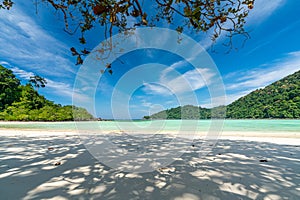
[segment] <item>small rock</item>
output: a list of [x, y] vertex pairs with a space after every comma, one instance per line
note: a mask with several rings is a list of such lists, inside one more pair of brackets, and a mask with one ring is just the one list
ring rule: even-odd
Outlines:
[[56, 162], [54, 165], [56, 166], [61, 165], [61, 162]]
[[175, 171], [175, 167], [162, 167], [158, 169], [160, 172], [165, 173], [174, 172]]
[[269, 162], [265, 159], [261, 159], [261, 160], [258, 161], [260, 162]]

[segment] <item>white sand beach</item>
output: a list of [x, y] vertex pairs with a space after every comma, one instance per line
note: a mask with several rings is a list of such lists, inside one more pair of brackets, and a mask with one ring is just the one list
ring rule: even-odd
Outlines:
[[[191, 200], [212, 199], [232, 200], [237, 199], [261, 199], [265, 200], [286, 199], [300, 199], [300, 133], [288, 134], [283, 133], [231, 132], [224, 132], [212, 150], [205, 157], [199, 157], [201, 139], [195, 141], [191, 144], [182, 142], [187, 149], [182, 155], [169, 165], [151, 172], [142, 173], [126, 172], [111, 168], [106, 165], [104, 160], [96, 160], [85, 147], [76, 132], [4, 129], [0, 129], [0, 199], [172, 199], [176, 200], [185, 199]], [[162, 141], [145, 140], [143, 144], [135, 140], [137, 153], [146, 154], [153, 150], [153, 142], [157, 146], [165, 146]], [[130, 141], [123, 138], [122, 145], [130, 145]], [[161, 134], [160, 139], [165, 136]]]

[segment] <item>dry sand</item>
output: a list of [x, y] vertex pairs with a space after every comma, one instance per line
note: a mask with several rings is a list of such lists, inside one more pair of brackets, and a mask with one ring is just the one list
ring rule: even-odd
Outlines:
[[[192, 143], [184, 142], [176, 148], [187, 147], [186, 151], [170, 165], [151, 172], [143, 173], [124, 172], [106, 166], [104, 160], [98, 160], [94, 158], [81, 142], [75, 132], [26, 131], [22, 130], [2, 129], [0, 133], [0, 199], [125, 199], [187, 199], [191, 200], [210, 199], [234, 200], [239, 199], [260, 199], [265, 200], [270, 199], [300, 199], [300, 133], [289, 133], [225, 132], [219, 139], [217, 143], [209, 154], [203, 157], [199, 157], [201, 139], [196, 140]], [[162, 140], [153, 141], [153, 137], [151, 140], [135, 141], [137, 147], [142, 144], [148, 152], [139, 151], [140, 155], [148, 153], [154, 147], [153, 143], [160, 147], [166, 145]], [[120, 143], [124, 146], [132, 145], [132, 140], [122, 139]], [[166, 137], [161, 134], [160, 139]], [[175, 152], [182, 149], [174, 149]]]

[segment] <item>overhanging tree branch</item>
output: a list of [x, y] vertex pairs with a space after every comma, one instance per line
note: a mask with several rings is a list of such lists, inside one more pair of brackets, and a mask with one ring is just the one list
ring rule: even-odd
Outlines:
[[[177, 27], [176, 30], [180, 33], [189, 29], [197, 32], [212, 32], [211, 38], [213, 42], [223, 34], [228, 38], [229, 48], [233, 48], [232, 37], [236, 35], [242, 35], [249, 36], [244, 27], [249, 11], [254, 7], [254, 0], [152, 0], [146, 3], [152, 2], [157, 9], [150, 9], [141, 4], [141, 0], [39, 0], [43, 3], [46, 3], [50, 5], [56, 10], [62, 13], [66, 32], [73, 34], [80, 30], [81, 34], [78, 42], [85, 44], [86, 42], [85, 33], [90, 30], [99, 25], [104, 27], [104, 36], [111, 39], [114, 31], [123, 32], [142, 26], [155, 26], [162, 22], [171, 23]], [[13, 5], [13, 0], [0, 0], [0, 9], [10, 9]], [[72, 54], [77, 57], [77, 65], [82, 63], [82, 56], [85, 56], [88, 51], [77, 51], [82, 53]], [[128, 22], [133, 19], [138, 22], [134, 24]], [[109, 49], [112, 50], [112, 40]]]

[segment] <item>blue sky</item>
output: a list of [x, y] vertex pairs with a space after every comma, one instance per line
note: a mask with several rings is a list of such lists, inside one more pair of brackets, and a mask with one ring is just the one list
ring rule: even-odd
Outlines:
[[[96, 116], [106, 118], [140, 118], [144, 116], [164, 109], [187, 104], [199, 105], [203, 107], [212, 107], [212, 99], [208, 90], [215, 81], [215, 77], [210, 70], [206, 68], [200, 69], [200, 74], [206, 77], [199, 77], [199, 69], [195, 70], [185, 59], [173, 53], [157, 49], [141, 49], [124, 54], [113, 63], [114, 75], [105, 74], [91, 83], [89, 75], [84, 76], [86, 80], [85, 87], [74, 88], [75, 81], [81, 68], [75, 65], [75, 58], [71, 56], [70, 47], [80, 47], [78, 40], [78, 34], [70, 35], [63, 31], [64, 24], [59, 13], [55, 12], [50, 6], [38, 5], [38, 14], [32, 1], [16, 1], [15, 5], [11, 11], [0, 11], [0, 64], [13, 70], [16, 75], [25, 83], [31, 75], [36, 74], [46, 78], [48, 82], [47, 86], [39, 91], [49, 99], [63, 105], [72, 104], [72, 97], [74, 97], [76, 105], [84, 106]], [[224, 83], [226, 94], [226, 105], [256, 89], [261, 88], [288, 75], [300, 70], [300, 20], [298, 16], [300, 1], [276, 0], [270, 1], [256, 0], [255, 6], [247, 20], [246, 29], [252, 37], [243, 46], [227, 54], [225, 49], [220, 45], [224, 42], [224, 37], [220, 37], [216, 46], [217, 53], [209, 50], [210, 40], [206, 34], [187, 34], [205, 48], [217, 67]], [[104, 39], [100, 28], [88, 34], [88, 46], [93, 49]], [[101, 73], [92, 64], [84, 67], [92, 68], [93, 73]], [[182, 82], [183, 78], [189, 82], [189, 88]], [[89, 88], [92, 84], [97, 88], [91, 92]], [[236, 44], [242, 43], [238, 37]], [[190, 95], [195, 95], [196, 100]], [[164, 37], [158, 38], [163, 41]], [[100, 68], [105, 66], [100, 64]], [[186, 93], [187, 89], [191, 93]]]

